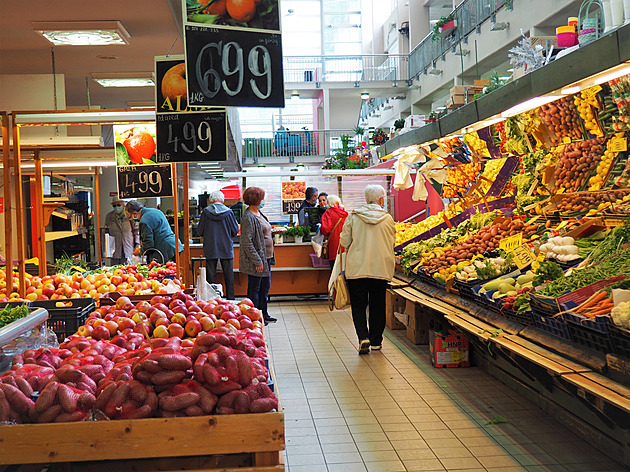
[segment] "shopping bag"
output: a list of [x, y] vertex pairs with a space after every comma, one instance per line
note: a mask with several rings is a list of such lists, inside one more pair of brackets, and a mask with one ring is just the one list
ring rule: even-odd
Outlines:
[[314, 252], [318, 258], [322, 258], [322, 249], [324, 244], [325, 236], [321, 234], [319, 230], [316, 234], [316, 235], [311, 238], [311, 242]]
[[213, 286], [207, 282], [206, 275], [206, 267], [201, 267], [197, 280], [196, 289], [197, 299], [207, 301], [213, 299], [220, 298], [221, 294], [218, 293]]
[[344, 273], [344, 253], [338, 253], [331, 274], [329, 281], [329, 308], [332, 312], [335, 308], [339, 310], [344, 308], [350, 304], [350, 298]]

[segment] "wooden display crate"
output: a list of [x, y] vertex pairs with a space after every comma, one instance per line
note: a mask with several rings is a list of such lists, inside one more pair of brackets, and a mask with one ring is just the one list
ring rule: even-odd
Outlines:
[[[120, 460], [120, 465], [115, 461], [108, 463], [118, 472], [129, 470], [180, 470], [187, 461], [199, 461], [199, 456], [211, 456], [215, 459], [205, 457], [204, 470], [220, 467], [223, 472], [250, 470], [283, 472], [281, 452], [285, 448], [284, 429], [284, 415], [281, 411], [268, 413], [201, 416], [197, 417], [161, 418], [63, 423], [8, 425], [0, 426], [0, 442], [3, 452], [0, 456], [0, 464], [21, 464], [64, 463], [65, 470], [92, 470], [83, 462]], [[149, 459], [155, 463], [146, 468], [135, 468], [128, 459], [142, 459], [145, 464]], [[220, 462], [218, 455], [230, 455]], [[231, 468], [225, 468], [226, 462], [232, 464]], [[91, 464], [97, 469], [100, 464]], [[164, 467], [170, 461], [173, 465]], [[241, 469], [242, 465], [251, 469]]]

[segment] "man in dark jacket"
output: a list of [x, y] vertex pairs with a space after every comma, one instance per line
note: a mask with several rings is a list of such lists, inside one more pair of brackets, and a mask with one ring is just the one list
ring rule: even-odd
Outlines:
[[301, 204], [298, 210], [298, 221], [300, 226], [309, 226], [308, 215], [305, 210], [305, 208], [310, 208], [315, 207], [318, 199], [318, 189], [314, 187], [308, 187], [305, 192], [305, 200]]
[[203, 249], [206, 260], [207, 278], [208, 283], [212, 284], [216, 283], [216, 277], [217, 261], [221, 260], [221, 268], [224, 276], [227, 299], [234, 300], [235, 296], [234, 289], [233, 260], [234, 255], [233, 248], [233, 240], [238, 235], [239, 227], [232, 210], [224, 205], [224, 194], [220, 191], [214, 191], [210, 196], [208, 205], [201, 214], [198, 230], [199, 235], [203, 237]]

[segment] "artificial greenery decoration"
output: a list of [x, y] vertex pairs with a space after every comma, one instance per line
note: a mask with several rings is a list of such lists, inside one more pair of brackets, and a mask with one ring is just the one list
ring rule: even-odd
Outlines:
[[455, 13], [451, 12], [447, 17], [443, 16], [433, 25], [432, 38], [432, 42], [437, 42], [441, 38], [440, 34], [440, 30], [442, 26], [454, 20], [455, 18]]
[[401, 118], [402, 119], [395, 120], [394, 125], [395, 129], [400, 129], [404, 128], [405, 122], [405, 120]]
[[496, 70], [493, 70], [489, 79], [489, 84], [484, 87], [481, 93], [475, 94], [473, 99], [477, 99], [484, 95], [489, 93], [501, 87], [507, 83], [507, 80], [502, 80], [499, 76]]

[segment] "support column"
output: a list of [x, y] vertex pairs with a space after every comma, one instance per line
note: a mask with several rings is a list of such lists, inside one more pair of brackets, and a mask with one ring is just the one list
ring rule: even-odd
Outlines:
[[420, 0], [416, 0], [414, 1], [409, 1], [409, 23], [410, 27], [409, 36], [409, 40], [410, 52], [431, 32], [431, 27], [429, 22], [430, 18], [429, 13], [429, 8], [424, 6], [424, 2]]
[[[13, 238], [11, 230], [12, 226], [11, 183], [11, 171], [10, 152], [9, 131], [9, 118], [6, 113], [2, 113], [2, 136], [6, 138], [3, 139], [3, 173], [4, 195], [4, 221], [5, 243], [5, 257], [7, 273], [7, 280], [12, 280], [11, 275], [13, 259], [12, 248], [13, 244], [12, 240]], [[5, 291], [8, 296], [8, 287]]]
[[174, 222], [174, 230], [176, 242], [175, 243], [175, 260], [177, 268], [178, 279], [183, 282], [182, 272], [182, 268], [180, 264], [179, 249], [179, 234], [178, 211], [178, 185], [177, 170], [176, 163], [172, 163], [171, 166], [172, 171], [173, 193], [173, 200]]
[[46, 242], [46, 224], [43, 207], [43, 177], [42, 162], [39, 149], [34, 151], [35, 179], [35, 213], [37, 221], [37, 227], [32, 229], [36, 231], [36, 239], [39, 250], [39, 276], [43, 277], [47, 275], [47, 265]]
[[25, 298], [25, 285], [23, 282], [25, 279], [25, 250], [24, 229], [23, 186], [22, 182], [21, 161], [20, 138], [19, 127], [14, 123], [12, 123], [13, 145], [13, 150], [15, 174], [16, 218], [17, 238], [18, 274], [19, 280], [23, 283], [20, 283], [18, 292], [21, 298]]
[[102, 266], [102, 245], [100, 227], [100, 179], [99, 175], [101, 171], [100, 167], [95, 167], [94, 181], [95, 203], [93, 227], [95, 232], [96, 240], [96, 247], [98, 255], [97, 256], [99, 263], [99, 267]]

